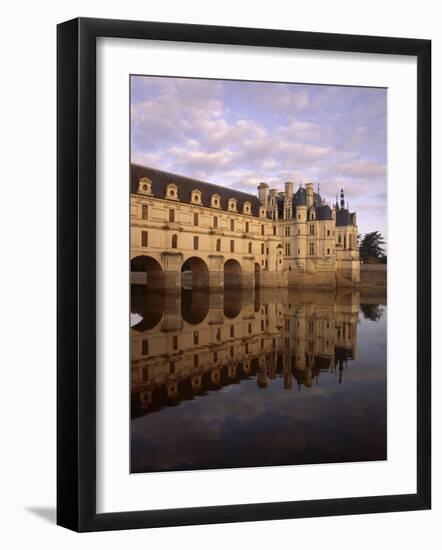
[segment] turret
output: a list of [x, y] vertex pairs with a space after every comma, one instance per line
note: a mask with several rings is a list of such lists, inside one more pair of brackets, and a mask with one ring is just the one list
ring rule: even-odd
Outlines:
[[265, 182], [261, 182], [258, 186], [258, 196], [260, 201], [263, 206], [267, 207], [269, 192], [269, 187]]

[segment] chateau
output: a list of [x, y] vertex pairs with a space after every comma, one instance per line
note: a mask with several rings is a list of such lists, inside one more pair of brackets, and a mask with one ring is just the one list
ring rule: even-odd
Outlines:
[[183, 288], [221, 290], [227, 287], [257, 288], [264, 287], [321, 287], [354, 286], [360, 282], [360, 271], [356, 215], [346, 207], [343, 189], [335, 204], [329, 205], [313, 188], [312, 182], [295, 190], [292, 182], [286, 182], [284, 191], [272, 190], [265, 182], [258, 185], [258, 196], [132, 163], [131, 168], [131, 283], [147, 284], [149, 288], [176, 292]]

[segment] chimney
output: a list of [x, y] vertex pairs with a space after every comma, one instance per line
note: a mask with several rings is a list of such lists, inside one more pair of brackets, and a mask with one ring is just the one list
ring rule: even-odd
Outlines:
[[293, 183], [291, 182], [285, 182], [285, 194], [287, 199], [292, 199], [293, 197]]
[[306, 184], [307, 200], [307, 209], [310, 209], [313, 205], [313, 183], [308, 183]]
[[269, 188], [267, 184], [263, 182], [261, 182], [258, 186], [258, 196], [260, 201], [263, 206], [267, 207], [269, 191]]

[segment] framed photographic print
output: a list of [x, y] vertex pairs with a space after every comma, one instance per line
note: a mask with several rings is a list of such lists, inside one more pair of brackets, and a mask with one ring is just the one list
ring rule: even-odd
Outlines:
[[428, 509], [431, 505], [430, 220], [431, 207], [430, 42], [426, 40], [81, 18], [58, 25], [58, 524], [77, 531], [91, 531]]

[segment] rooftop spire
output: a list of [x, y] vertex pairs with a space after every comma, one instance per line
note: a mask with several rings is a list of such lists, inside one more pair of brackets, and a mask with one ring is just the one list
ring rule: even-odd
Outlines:
[[341, 198], [340, 203], [341, 209], [344, 209], [345, 207], [344, 192], [343, 188], [341, 188], [341, 192], [340, 194]]

